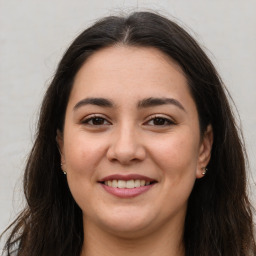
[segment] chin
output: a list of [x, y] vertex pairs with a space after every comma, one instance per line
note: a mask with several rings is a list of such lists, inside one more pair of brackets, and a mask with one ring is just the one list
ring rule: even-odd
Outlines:
[[105, 230], [109, 233], [119, 238], [126, 239], [136, 239], [142, 237], [143, 237], [147, 234], [151, 233], [150, 231], [149, 233], [150, 228], [148, 225], [144, 225], [132, 223], [133, 224], [127, 223], [124, 225], [125, 224], [117, 225], [108, 225]]
[[115, 214], [111, 213], [109, 215], [105, 214], [103, 219], [99, 219], [98, 223], [97, 223], [99, 227], [114, 235], [125, 238], [134, 238], [149, 232], [146, 230], [150, 229], [152, 223], [154, 219], [150, 214], [142, 215], [144, 214], [135, 213], [130, 211], [124, 213], [116, 212]]

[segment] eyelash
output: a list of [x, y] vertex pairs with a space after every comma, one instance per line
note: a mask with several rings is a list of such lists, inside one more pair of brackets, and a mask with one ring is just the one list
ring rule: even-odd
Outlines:
[[[111, 123], [110, 122], [106, 120], [107, 119], [103, 117], [98, 115], [95, 115], [91, 116], [83, 120], [82, 119], [82, 124], [85, 124], [93, 126], [98, 126], [107, 125], [111, 125]], [[99, 119], [104, 122], [107, 122], [107, 124], [98, 124], [88, 123], [90, 122], [97, 121], [97, 118], [99, 122]]]
[[[150, 126], [166, 127], [167, 126], [175, 125], [175, 122], [172, 120], [168, 118], [156, 115], [149, 117], [148, 121], [144, 122], [143, 125], [146, 124], [147, 124]], [[82, 120], [82, 124], [98, 127], [107, 125], [111, 125], [111, 121], [110, 123], [106, 118], [99, 115], [94, 115]], [[154, 124], [156, 123], [150, 124], [148, 123], [152, 122], [156, 122], [157, 121], [161, 123], [159, 124]], [[99, 122], [101, 123], [96, 124], [92, 122]]]
[[168, 118], [156, 115], [155, 116], [151, 116], [148, 121], [145, 122], [147, 123], [156, 121], [160, 121], [160, 123], [164, 121], [164, 124], [160, 124], [156, 125], [157, 124], [152, 124], [149, 126], [160, 126], [164, 127], [174, 125], [175, 123], [174, 121]]

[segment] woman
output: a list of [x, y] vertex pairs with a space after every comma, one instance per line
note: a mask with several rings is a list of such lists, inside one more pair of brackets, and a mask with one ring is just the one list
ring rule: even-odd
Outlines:
[[27, 163], [24, 179], [24, 189], [28, 205], [13, 224], [13, 230], [6, 245], [8, 256], [15, 252], [20, 256], [69, 255], [134, 255], [239, 256], [256, 255], [251, 208], [246, 192], [246, 181], [244, 149], [225, 93], [225, 89], [213, 65], [195, 41], [178, 25], [159, 15], [147, 12], [136, 12], [127, 17], [108, 17], [99, 21], [76, 38], [61, 60], [54, 78], [46, 93], [41, 110], [36, 140]]

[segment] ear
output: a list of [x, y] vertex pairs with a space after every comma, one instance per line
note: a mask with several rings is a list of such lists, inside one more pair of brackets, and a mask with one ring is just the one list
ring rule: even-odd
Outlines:
[[210, 160], [211, 156], [211, 152], [213, 141], [213, 130], [211, 125], [209, 124], [207, 127], [206, 131], [205, 131], [203, 136], [202, 139], [199, 150], [198, 162], [196, 176], [197, 178], [201, 178], [204, 177], [205, 168], [206, 168]]
[[63, 137], [63, 133], [59, 130], [57, 130], [56, 140], [58, 149], [59, 149], [59, 151], [61, 158], [61, 163], [60, 163], [62, 167], [63, 170], [65, 163], [65, 156], [63, 152], [64, 142]]

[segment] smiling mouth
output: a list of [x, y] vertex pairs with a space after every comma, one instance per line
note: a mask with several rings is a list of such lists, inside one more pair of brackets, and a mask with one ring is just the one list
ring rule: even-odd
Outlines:
[[128, 174], [124, 175], [118, 174], [112, 174], [114, 175], [109, 175], [98, 181], [105, 190], [106, 191], [116, 197], [121, 198], [131, 198], [136, 197], [147, 192], [147, 191], [151, 190], [158, 181], [149, 177], [143, 175], [133, 174]]
[[150, 181], [135, 179], [137, 180], [108, 180], [101, 182], [99, 182], [107, 186], [115, 188], [122, 188], [131, 189], [141, 187], [148, 186], [152, 184], [156, 183], [156, 181]]

